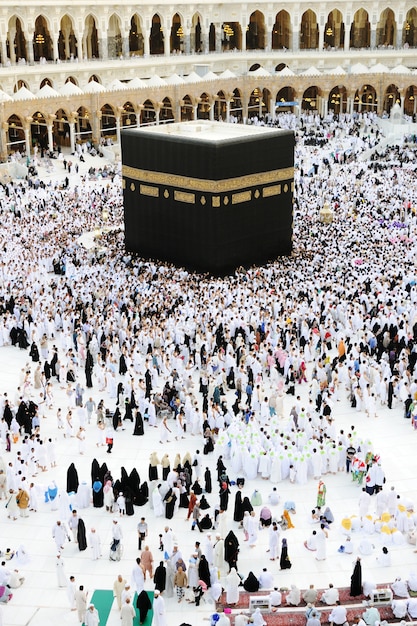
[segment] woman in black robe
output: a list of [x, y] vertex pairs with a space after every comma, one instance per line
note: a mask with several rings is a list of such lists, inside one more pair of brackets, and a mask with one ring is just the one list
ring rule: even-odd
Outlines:
[[139, 436], [143, 436], [144, 434], [143, 418], [139, 410], [136, 410], [135, 415], [135, 424], [134, 428], [133, 435]]
[[79, 551], [83, 551], [86, 550], [87, 546], [86, 534], [85, 525], [83, 519], [79, 518], [78, 522], [77, 531], [77, 539]]
[[98, 477], [97, 477], [93, 484], [93, 505], [95, 508], [99, 508], [103, 507], [104, 503], [104, 499], [103, 484], [99, 479]]
[[222, 482], [220, 490], [219, 492], [220, 498], [220, 509], [224, 511], [226, 511], [228, 507], [228, 503], [230, 491], [226, 482]]
[[243, 520], [244, 512], [242, 505], [242, 497], [241, 492], [239, 489], [236, 493], [235, 497], [234, 514], [233, 518], [235, 522], [239, 522], [240, 524]]
[[124, 421], [128, 420], [132, 422], [134, 421], [133, 416], [132, 410], [130, 402], [131, 401], [127, 398], [126, 397], [124, 404], [125, 409], [125, 413], [123, 418], [123, 422]]
[[132, 516], [134, 515], [133, 496], [132, 492], [129, 488], [124, 494], [125, 498], [125, 511], [127, 516]]
[[122, 466], [121, 469], [121, 478], [120, 482], [122, 489], [123, 492], [128, 488], [129, 484], [129, 480], [127, 472], [124, 466]]
[[351, 578], [350, 595], [354, 597], [357, 596], [362, 595], [363, 591], [362, 582], [362, 577], [361, 560], [359, 556], [357, 558]]
[[248, 592], [255, 592], [259, 591], [259, 582], [257, 578], [255, 576], [251, 570], [243, 584], [244, 589]]
[[159, 590], [161, 593], [165, 590], [166, 586], [166, 569], [164, 563], [164, 561], [160, 561], [160, 565], [156, 567], [153, 580], [155, 585], [155, 589]]
[[30, 350], [29, 355], [31, 358], [33, 363], [34, 362], [39, 362], [40, 358], [39, 355], [39, 351], [37, 346], [35, 342], [32, 342]]
[[253, 510], [253, 507], [248, 497], [244, 497], [242, 502], [242, 506], [243, 516], [246, 511], [248, 511], [250, 514]]
[[138, 506], [142, 506], [148, 502], [149, 496], [149, 490], [147, 482], [145, 480], [140, 487], [136, 503]]
[[280, 559], [280, 569], [282, 570], [286, 569], [290, 569], [292, 565], [288, 555], [288, 552], [287, 541], [284, 537], [282, 540], [282, 545]]
[[205, 492], [207, 493], [211, 493], [212, 491], [212, 481], [210, 469], [207, 466], [204, 474], [205, 486]]
[[217, 477], [220, 484], [221, 482], [221, 476], [225, 474], [226, 472], [226, 467], [223, 462], [222, 457], [221, 455], [220, 455], [217, 461], [217, 466], [216, 464], [217, 470]]
[[74, 464], [72, 462], [67, 471], [67, 493], [75, 492], [76, 493], [78, 489], [79, 483], [78, 474]]
[[211, 587], [210, 573], [209, 566], [208, 562], [204, 554], [202, 554], [199, 561], [198, 570], [199, 579], [203, 581], [207, 585], [207, 589]]
[[210, 508], [210, 506], [207, 500], [203, 494], [200, 499], [200, 508], [201, 510], [205, 510]]
[[[87, 349], [87, 351], [85, 365], [85, 366], [86, 388], [93, 388], [92, 375], [94, 364], [93, 358], [89, 349]], [[53, 371], [52, 370], [52, 375], [54, 375]], [[52, 360], [51, 362], [51, 368], [52, 366]]]
[[123, 395], [124, 391], [124, 387], [122, 382], [119, 382], [117, 388], [117, 400], [116, 405], [118, 406], [120, 402], [120, 396]]
[[[100, 467], [98, 461], [94, 458], [91, 465], [91, 486], [99, 475], [100, 473]], [[104, 483], [107, 481], [103, 481]]]
[[130, 403], [132, 410], [136, 408], [138, 408], [137, 402], [136, 401], [134, 389], [132, 387], [130, 399]]
[[138, 473], [136, 469], [134, 468], [133, 468], [128, 478], [128, 489], [130, 490], [132, 497], [133, 503], [135, 504], [139, 494], [140, 486], [140, 478]]
[[166, 494], [164, 498], [165, 506], [165, 515], [166, 519], [172, 519], [172, 518], [174, 514], [175, 503], [177, 498], [175, 494], [172, 489], [171, 487]]
[[125, 375], [127, 371], [127, 368], [125, 356], [123, 353], [120, 355], [119, 362], [119, 374], [121, 375]]
[[105, 477], [108, 473], [108, 471], [109, 471], [106, 463], [104, 462], [100, 467], [98, 476], [103, 485], [105, 484]]
[[224, 559], [228, 564], [230, 570], [233, 566], [237, 571], [237, 565], [239, 549], [239, 542], [235, 534], [231, 530], [227, 535], [224, 542]]
[[191, 489], [196, 495], [201, 495], [203, 490], [197, 479], [192, 486]]
[[148, 593], [143, 589], [137, 597], [136, 603], [136, 607], [139, 611], [139, 624], [143, 625], [147, 617], [148, 612], [152, 609], [152, 604], [149, 598]]
[[120, 426], [121, 422], [121, 415], [120, 410], [118, 406], [116, 406], [116, 408], [112, 418], [113, 429], [116, 431], [118, 430], [116, 429]]

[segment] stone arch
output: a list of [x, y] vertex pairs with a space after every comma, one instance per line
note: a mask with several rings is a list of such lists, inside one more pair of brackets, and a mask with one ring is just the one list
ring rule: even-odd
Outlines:
[[216, 94], [216, 98], [214, 102], [214, 119], [219, 120], [226, 121], [227, 115], [227, 100], [225, 92], [221, 90]]
[[69, 117], [68, 112], [61, 108], [55, 112], [55, 118], [53, 122], [53, 133], [54, 141], [57, 146], [64, 147], [70, 147], [70, 129], [68, 117]]
[[404, 98], [404, 113], [412, 117], [414, 122], [416, 118], [417, 108], [417, 85], [410, 85], [406, 90]]
[[376, 34], [376, 43], [377, 47], [392, 47], [395, 45], [396, 39], [397, 26], [393, 10], [389, 8], [387, 8], [381, 13], [379, 21], [377, 25]]
[[14, 87], [14, 89], [13, 90], [15, 94], [21, 87], [24, 87], [29, 90], [29, 84], [23, 79], [19, 79], [15, 82]]
[[243, 112], [242, 95], [241, 90], [237, 88], [233, 89], [232, 97], [230, 103], [230, 113], [231, 117], [237, 120], [241, 120], [243, 116]]
[[144, 56], [144, 38], [142, 28], [142, 21], [140, 16], [136, 12], [131, 18], [130, 22], [129, 39], [129, 52], [130, 56]]
[[210, 95], [206, 92], [204, 92], [200, 95], [197, 110], [197, 119], [203, 119], [208, 120], [210, 117], [210, 110], [211, 106], [210, 99]]
[[260, 11], [256, 9], [250, 16], [248, 25], [246, 31], [246, 49], [250, 50], [265, 49], [265, 19], [264, 14]]
[[355, 13], [350, 32], [350, 48], [370, 48], [370, 27], [369, 14], [365, 9], [361, 8]]
[[193, 120], [193, 105], [192, 98], [186, 93], [180, 101], [180, 121], [188, 121]]
[[195, 12], [192, 18], [190, 37], [190, 51], [195, 53], [199, 53], [203, 52], [203, 46], [202, 27], [203, 19], [199, 12]]
[[[209, 31], [209, 51], [215, 51], [216, 49], [216, 28], [214, 24], [210, 22]], [[223, 39], [222, 41], [222, 48], [223, 46]]]
[[32, 147], [37, 146], [42, 150], [47, 149], [48, 145], [48, 134], [46, 121], [45, 116], [42, 112], [36, 111], [32, 116], [32, 121], [30, 125], [30, 138]]
[[329, 49], [339, 49], [344, 47], [345, 31], [345, 26], [342, 14], [338, 9], [333, 9], [328, 15], [324, 30], [324, 46]]
[[336, 115], [347, 112], [347, 90], [345, 86], [341, 85], [337, 85], [332, 88], [329, 94], [328, 99], [328, 111], [332, 111]]
[[38, 61], [42, 59], [49, 61], [53, 60], [53, 42], [50, 34], [48, 21], [46, 17], [40, 14], [35, 20], [35, 26], [32, 45], [33, 45], [33, 56], [35, 61]]
[[293, 112], [294, 108], [293, 102], [295, 101], [295, 91], [293, 87], [287, 85], [281, 88], [277, 93], [275, 97], [275, 112], [278, 113], [289, 112]]
[[128, 128], [137, 125], [137, 117], [135, 109], [132, 102], [128, 101], [123, 104], [121, 115], [121, 128]]
[[269, 90], [265, 88], [256, 87], [251, 93], [249, 97], [248, 106], [248, 118], [256, 117], [260, 118], [268, 113], [268, 106], [269, 102], [270, 94]]
[[26, 37], [23, 31], [22, 25], [23, 21], [18, 15], [14, 15], [9, 19], [8, 26], [8, 32], [6, 45], [8, 57], [9, 57], [12, 63], [17, 62], [23, 59], [27, 62], [27, 52], [28, 54]]
[[90, 59], [94, 58], [98, 59], [100, 57], [99, 50], [99, 40], [97, 26], [97, 19], [93, 14], [89, 13], [85, 19], [85, 25], [83, 37], [83, 57], [86, 59]]
[[164, 53], [164, 35], [163, 31], [161, 18], [159, 14], [155, 13], [152, 18], [152, 22], [149, 39], [150, 49], [150, 53], [151, 55], [155, 54], [156, 55]]
[[374, 87], [369, 84], [364, 84], [360, 89], [356, 90], [354, 100], [354, 110], [358, 112], [377, 112], [378, 102], [377, 93]]
[[154, 125], [156, 122], [156, 109], [155, 104], [152, 100], [148, 99], [144, 102], [140, 118], [141, 120], [140, 125]]
[[404, 46], [409, 47], [417, 47], [417, 9], [414, 7], [408, 11], [406, 17], [405, 22], [403, 26], [403, 33], [402, 42]]
[[389, 115], [393, 106], [396, 104], [401, 104], [401, 99], [400, 92], [398, 86], [394, 84], [389, 84], [385, 90], [383, 104], [383, 111], [386, 111]]
[[25, 149], [25, 135], [24, 131], [23, 120], [17, 114], [13, 114], [7, 119], [8, 127], [8, 134], [7, 149], [8, 153], [19, 151], [23, 152]]
[[92, 140], [91, 112], [86, 107], [82, 106], [77, 109], [76, 127], [75, 134], [76, 143], [84, 143]]
[[114, 12], [110, 17], [108, 22], [107, 35], [107, 52], [109, 58], [119, 58], [122, 54], [123, 50], [122, 45], [121, 22], [120, 17]]
[[301, 19], [300, 36], [300, 49], [317, 49], [319, 42], [319, 30], [316, 13], [310, 9], [304, 12]]
[[78, 86], [78, 81], [76, 77], [72, 76], [68, 76], [65, 80], [65, 83], [72, 82], [73, 84]]
[[90, 75], [90, 76], [88, 80], [88, 83], [93, 81], [98, 83], [100, 84], [102, 83], [101, 79], [98, 75], [94, 74]]
[[58, 39], [58, 56], [60, 60], [68, 60], [77, 58], [78, 54], [78, 43], [75, 35], [73, 19], [66, 13], [61, 19], [60, 24], [60, 29]]
[[272, 49], [291, 49], [291, 44], [292, 34], [291, 19], [289, 14], [286, 10], [282, 10], [277, 13], [275, 18], [275, 22], [272, 29]]
[[114, 107], [108, 103], [106, 103], [100, 108], [101, 114], [101, 137], [110, 138], [116, 141], [116, 117]]
[[318, 107], [318, 99], [320, 95], [320, 90], [318, 86], [314, 85], [307, 88], [304, 92], [302, 98], [301, 106], [301, 110], [306, 112], [317, 111]]
[[171, 98], [165, 97], [162, 101], [162, 105], [159, 114], [159, 120], [161, 123], [165, 123], [174, 121], [174, 104]]
[[229, 22], [227, 23], [223, 23], [222, 28], [222, 51], [235, 50], [241, 50], [242, 46], [242, 30], [239, 22]]
[[48, 77], [44, 77], [40, 84], [40, 89], [46, 85], [47, 85], [53, 88], [53, 81]]
[[171, 24], [170, 37], [170, 52], [175, 53], [184, 52], [184, 39], [185, 35], [183, 25], [183, 19], [177, 11], [172, 18]]

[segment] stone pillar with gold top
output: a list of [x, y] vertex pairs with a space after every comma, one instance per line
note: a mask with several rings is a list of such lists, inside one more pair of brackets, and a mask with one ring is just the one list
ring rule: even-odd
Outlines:
[[75, 153], [75, 124], [78, 117], [78, 113], [76, 112], [71, 112], [71, 113], [68, 117], [69, 128], [70, 132], [70, 147], [71, 153]]
[[138, 105], [134, 105], [134, 109], [136, 114], [136, 124], [137, 128], [139, 128], [141, 124], [141, 114], [144, 108], [144, 105], [140, 104], [136, 104]]
[[33, 121], [33, 117], [26, 117], [24, 120], [23, 124], [23, 128], [25, 137], [25, 143], [26, 155], [28, 156], [32, 155], [31, 154], [30, 133], [31, 125]]

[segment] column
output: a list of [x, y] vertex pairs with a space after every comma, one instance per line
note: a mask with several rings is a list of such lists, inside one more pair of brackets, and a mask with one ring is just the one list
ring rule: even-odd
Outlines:
[[349, 50], [350, 46], [350, 36], [351, 26], [351, 22], [346, 22], [345, 25], [345, 29], [344, 46], [344, 50], [347, 51]]
[[327, 116], [328, 112], [328, 97], [324, 97], [320, 100], [322, 100], [322, 113], [324, 119]]
[[246, 26], [242, 26], [242, 34], [241, 45], [241, 49], [242, 51], [246, 51]]
[[403, 46], [403, 30], [399, 25], [397, 29], [397, 30], [395, 46], [398, 48], [402, 48]]
[[144, 57], [149, 57], [150, 53], [150, 44], [149, 31], [148, 29], [143, 37], [144, 47]]
[[162, 102], [158, 102], [155, 106], [155, 119], [156, 125], [159, 125], [160, 123], [160, 116], [161, 108], [163, 107], [163, 103]]
[[24, 121], [23, 126], [25, 138], [25, 143], [26, 155], [30, 157], [31, 153], [30, 134], [30, 126], [33, 120], [31, 117], [27, 117]]
[[101, 110], [96, 110], [92, 116], [92, 143], [96, 146], [100, 145], [101, 133], [101, 124], [102, 114]]
[[56, 118], [56, 114], [50, 114], [44, 117], [46, 117], [47, 128], [48, 140], [48, 149], [53, 152], [53, 123]]
[[2, 162], [3, 162], [7, 161], [8, 153], [7, 149], [8, 131], [9, 126], [8, 122], [3, 122], [1, 125], [1, 130], [0, 135], [1, 139], [0, 144], [0, 158]]
[[215, 105], [216, 99], [217, 101], [217, 96], [213, 96], [209, 98], [210, 109], [209, 110], [209, 117], [210, 121], [214, 121]]
[[292, 51], [294, 52], [298, 52], [299, 50], [299, 43], [300, 33], [299, 28], [294, 28], [292, 35]]
[[319, 33], [318, 50], [321, 51], [324, 49], [324, 37], [325, 27], [320, 27], [319, 25]]
[[270, 97], [268, 110], [270, 118], [272, 120], [273, 120], [275, 116], [275, 99]]
[[[99, 55], [100, 59], [105, 60], [109, 59], [108, 58], [108, 41], [107, 36], [103, 36], [103, 37], [99, 39]], [[91, 55], [88, 56], [91, 57]]]
[[70, 33], [66, 32], [64, 34], [63, 32], [64, 40], [64, 56], [65, 60], [69, 60], [71, 52], [70, 53], [69, 37]]
[[174, 121], [176, 122], [180, 122], [181, 120], [181, 108], [184, 104], [184, 100], [178, 100], [180, 101], [176, 101], [174, 111]]
[[245, 124], [247, 123], [248, 115], [248, 108], [249, 100], [247, 95], [242, 95], [241, 101], [242, 103], [242, 115], [243, 123]]
[[125, 59], [127, 59], [130, 57], [129, 40], [129, 31], [125, 31], [122, 35], [122, 54]]
[[182, 50], [184, 54], [190, 54], [191, 50], [191, 38], [190, 29], [185, 29], [184, 27], [184, 31], [183, 44]]
[[59, 34], [55, 33], [54, 33], [51, 35], [53, 40], [53, 61], [56, 63], [58, 61], [59, 57], [59, 53], [58, 42]]
[[140, 104], [133, 107], [135, 108], [136, 118], [136, 124], [137, 128], [139, 128], [141, 124], [141, 113], [144, 108], [144, 105]]
[[376, 47], [376, 28], [371, 25], [370, 42], [370, 47], [371, 49], [375, 49]]
[[70, 135], [70, 147], [71, 153], [75, 153], [75, 122], [78, 116], [77, 112], [73, 112], [68, 118], [69, 127]]
[[116, 142], [120, 147], [121, 143], [121, 138], [120, 134], [121, 126], [121, 116], [120, 112], [118, 112], [115, 117], [116, 121]]
[[12, 64], [16, 63], [16, 58], [14, 45], [14, 41], [16, 34], [16, 30], [15, 28], [11, 28], [9, 32], [9, 44], [10, 56], [10, 60]]
[[163, 31], [164, 39], [164, 54], [165, 56], [169, 56], [170, 54], [170, 37], [169, 30], [168, 28], [166, 33], [164, 29]]
[[195, 99], [195, 100], [193, 103], [193, 119], [194, 121], [198, 119], [198, 105], [201, 101], [201, 98], [199, 97]]
[[2, 64], [5, 65], [6, 65], [7, 61], [7, 52], [6, 39], [1, 38], [1, 56]]
[[222, 30], [221, 25], [220, 23], [216, 23], [215, 25], [214, 23], [215, 29], [215, 51], [216, 53], [220, 53], [222, 48], [221, 44], [222, 40]]
[[34, 56], [33, 41], [33, 37], [34, 33], [32, 32], [28, 33], [26, 38], [27, 42], [27, 46], [28, 62], [31, 65], [35, 64], [34, 63]]

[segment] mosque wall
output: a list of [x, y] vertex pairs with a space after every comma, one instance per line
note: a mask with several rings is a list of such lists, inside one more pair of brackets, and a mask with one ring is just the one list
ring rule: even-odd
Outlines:
[[396, 102], [409, 117], [416, 115], [417, 89], [415, 49], [417, 45], [417, 9], [413, 4], [376, 2], [371, 6], [358, 2], [287, 3], [284, 8], [272, 3], [181, 4], [176, 6], [162, 2], [155, 6], [126, 4], [121, 6], [103, 2], [67, 4], [9, 3], [5, 2], [0, 11], [0, 156], [3, 161], [14, 150], [30, 152], [37, 144], [43, 149], [55, 147], [75, 149], [77, 143], [106, 141], [118, 144], [122, 128], [194, 119], [237, 120], [274, 115], [280, 111], [320, 113], [388, 112]]

